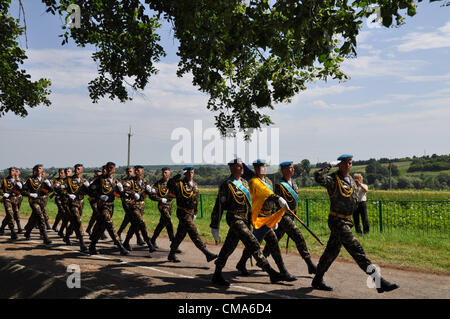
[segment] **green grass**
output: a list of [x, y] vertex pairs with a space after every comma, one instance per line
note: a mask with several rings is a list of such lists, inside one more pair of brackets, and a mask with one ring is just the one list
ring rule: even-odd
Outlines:
[[[364, 235], [357, 235], [361, 242], [369, 258], [375, 264], [382, 266], [391, 266], [399, 268], [450, 274], [450, 240], [446, 238], [429, 236], [420, 231], [406, 231], [391, 229], [381, 234], [374, 225], [370, 225], [373, 227], [371, 233]], [[215, 245], [210, 230], [210, 215], [215, 198], [214, 194], [217, 190], [211, 189], [207, 191], [202, 190], [202, 194], [208, 193], [212, 196], [204, 196], [204, 218], [199, 215], [195, 222], [203, 240], [209, 244]], [[329, 232], [326, 222], [327, 215], [326, 210], [322, 212], [323, 208], [318, 207], [319, 213], [311, 221], [312, 229], [326, 245], [329, 236]], [[160, 215], [155, 202], [146, 199], [146, 208], [144, 216], [148, 228], [151, 234], [158, 223]], [[325, 247], [320, 245], [303, 227], [299, 225], [305, 238], [308, 248], [313, 256], [319, 257], [323, 252]], [[123, 220], [124, 212], [120, 200], [116, 200], [113, 221], [117, 230]], [[57, 208], [53, 200], [50, 200], [47, 206], [47, 210], [52, 224], [57, 212]], [[92, 211], [86, 199], [82, 219], [86, 227], [90, 218]], [[32, 213], [28, 203], [25, 198], [21, 210], [21, 216], [26, 217]], [[228, 227], [223, 216], [220, 231], [221, 240], [225, 239]], [[340, 256], [343, 260], [352, 260], [351, 256], [342, 248]], [[172, 220], [175, 230], [178, 224], [174, 207]], [[289, 242], [289, 253], [297, 253], [292, 241]], [[286, 235], [280, 242], [280, 246], [285, 253], [286, 241]], [[4, 215], [4, 206], [0, 205], [0, 214]], [[312, 193], [322, 191], [315, 189], [310, 189]], [[165, 228], [161, 236], [167, 236]], [[300, 195], [307, 193], [300, 191]], [[300, 215], [302, 219], [306, 221], [304, 217]]]

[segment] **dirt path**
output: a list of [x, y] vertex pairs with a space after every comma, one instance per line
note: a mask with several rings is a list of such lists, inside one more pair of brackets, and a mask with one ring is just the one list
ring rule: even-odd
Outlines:
[[[38, 231], [34, 230], [30, 241], [24, 240], [22, 234], [17, 242], [9, 242], [9, 231], [5, 231], [5, 236], [0, 236], [0, 281], [2, 285], [0, 292], [0, 298], [152, 298], [163, 299], [206, 298], [211, 299], [272, 298], [368, 298], [373, 299], [450, 298], [450, 276], [440, 275], [387, 268], [381, 268], [381, 275], [387, 279], [399, 284], [401, 288], [392, 292], [380, 294], [366, 286], [367, 276], [353, 263], [335, 261], [325, 277], [325, 282], [335, 288], [333, 292], [314, 291], [310, 286], [313, 276], [308, 275], [306, 266], [302, 259], [296, 254], [283, 255], [287, 267], [291, 273], [297, 277], [298, 281], [271, 284], [267, 275], [256, 267], [248, 264], [248, 268], [253, 274], [249, 277], [240, 277], [235, 267], [243, 249], [239, 247], [229, 259], [223, 271], [224, 275], [232, 284], [227, 290], [210, 284], [214, 266], [213, 262], [207, 263], [204, 256], [187, 237], [180, 247], [184, 253], [178, 255], [182, 262], [175, 264], [167, 261], [169, 243], [168, 238], [159, 238], [157, 242], [160, 248], [149, 257], [146, 248], [133, 245], [134, 251], [128, 256], [121, 256], [110, 240], [100, 242], [98, 246], [100, 255], [92, 256], [78, 252], [77, 240], [73, 240], [73, 246], [66, 246], [54, 231], [47, 232], [53, 243], [49, 248], [42, 245]], [[68, 289], [66, 279], [73, 273], [66, 271], [69, 265], [79, 266], [81, 288]], [[211, 251], [218, 253], [221, 246], [208, 245]], [[318, 259], [313, 257], [313, 261], [317, 263]], [[271, 265], [275, 263], [270, 259]]]

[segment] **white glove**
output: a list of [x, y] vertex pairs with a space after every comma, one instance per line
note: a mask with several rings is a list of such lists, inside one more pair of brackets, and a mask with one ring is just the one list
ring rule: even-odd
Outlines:
[[146, 186], [146, 191], [150, 193], [156, 193], [156, 189], [152, 187], [149, 185]]
[[20, 190], [21, 188], [22, 190], [22, 186], [23, 186], [21, 182], [17, 182], [16, 184]]
[[43, 182], [46, 184], [50, 187], [51, 187], [51, 184], [49, 180], [47, 179]]
[[167, 199], [166, 198], [162, 198], [161, 201], [164, 205], [165, 204], [167, 203]]
[[119, 182], [118, 181], [117, 185], [116, 185], [120, 192], [123, 192], [123, 185]]
[[277, 230], [278, 226], [278, 223], [276, 223], [273, 229], [273, 230]]
[[341, 161], [333, 161], [329, 163], [331, 164], [330, 165], [333, 167], [334, 167], [340, 164]]
[[90, 183], [86, 180], [83, 184], [85, 187], [89, 187]]
[[5, 198], [9, 198], [10, 194], [8, 193], [4, 193], [3, 196]]
[[193, 220], [194, 222], [196, 218], [196, 215], [194, 213]]
[[219, 229], [217, 228], [211, 228], [211, 233], [216, 242], [219, 242], [220, 237], [219, 236]]
[[29, 197], [36, 198], [38, 197], [37, 193], [31, 193], [30, 192]]
[[102, 195], [101, 194], [100, 199], [106, 202], [109, 198], [107, 195]]
[[140, 199], [140, 195], [138, 193], [134, 193], [134, 196], [136, 200], [139, 200]]
[[281, 197], [279, 197], [278, 201], [280, 206], [283, 207], [289, 208], [287, 201], [283, 198]]
[[75, 200], [76, 198], [77, 197], [73, 194], [70, 194], [68, 195], [71, 200]]

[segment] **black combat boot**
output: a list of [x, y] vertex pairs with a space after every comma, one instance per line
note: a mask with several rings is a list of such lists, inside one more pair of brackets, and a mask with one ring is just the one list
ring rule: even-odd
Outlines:
[[59, 237], [64, 239], [65, 236], [63, 230], [64, 230], [62, 226], [58, 232], [58, 235]]
[[200, 250], [205, 254], [207, 261], [208, 262], [209, 262], [217, 258], [218, 256], [218, 255], [211, 252], [205, 247]]
[[212, 283], [216, 285], [227, 287], [231, 286], [230, 285], [230, 283], [223, 278], [222, 273], [222, 268], [216, 265], [216, 268], [212, 278]]
[[181, 262], [181, 260], [176, 257], [175, 252], [174, 250], [171, 250], [168, 256], [168, 260], [172, 262], [177, 263]]
[[308, 269], [308, 273], [311, 274], [316, 274], [317, 270], [317, 266], [314, 264], [310, 258], [306, 258], [304, 259], [307, 265]]
[[24, 231], [23, 230], [21, 226], [20, 220], [16, 220], [17, 227], [18, 229], [17, 233], [20, 234]]
[[244, 277], [250, 276], [250, 272], [247, 270], [246, 265], [246, 259], [241, 258], [241, 259], [236, 266], [236, 268], [240, 273], [241, 276], [246, 276]]
[[385, 278], [380, 277], [380, 288], [377, 287], [377, 292], [379, 293], [388, 292], [396, 289], [399, 288], [399, 285], [394, 283], [391, 283], [384, 279]]
[[4, 235], [4, 227], [0, 227], [0, 235]]
[[11, 231], [10, 234], [11, 237], [10, 238], [11, 241], [14, 241], [18, 239], [18, 237], [13, 227], [10, 231]]
[[91, 241], [91, 242], [88, 249], [89, 250], [89, 254], [93, 255], [97, 255], [98, 253], [98, 251], [96, 249], [96, 245], [97, 241]]
[[289, 273], [284, 264], [284, 263], [279, 266], [280, 270], [280, 274], [283, 276], [283, 281], [289, 281], [287, 282], [296, 281], [297, 279], [297, 278]]
[[152, 246], [156, 249], [160, 248], [159, 247], [156, 243], [156, 238], [151, 238], [153, 239], [150, 239]]
[[30, 240], [31, 238], [31, 231], [27, 230], [26, 230], [24, 234], [24, 237], [26, 240]]
[[63, 239], [63, 241], [67, 244], [65, 245], [71, 246], [72, 242], [71, 244], [69, 232], [66, 232], [66, 234]]
[[117, 245], [119, 249], [120, 253], [120, 254], [124, 256], [129, 255], [129, 251], [126, 249], [124, 247], [121, 242], [122, 241], [117, 241]]
[[317, 273], [312, 282], [312, 286], [314, 289], [326, 291], [331, 291], [334, 289], [331, 287], [326, 285], [323, 280], [323, 274], [319, 273]]
[[[130, 244], [130, 241], [133, 235], [133, 233], [128, 232], [126, 236], [124, 243], [123, 241], [123, 246], [126, 250], [131, 251], [132, 251], [132, 248]], [[119, 236], [119, 240], [120, 242], [120, 238]]]
[[146, 242], [147, 245], [149, 249], [150, 254], [151, 253], [157, 250], [151, 240], [151, 239], [148, 238]]
[[268, 273], [270, 278], [271, 283], [276, 283], [284, 280], [284, 276], [278, 272], [273, 269], [269, 264], [267, 264], [263, 266], [262, 269]]
[[82, 235], [80, 238], [79, 236], [80, 250], [83, 254], [84, 253], [88, 251], [88, 249], [85, 244], [84, 241], [84, 239]]
[[48, 237], [46, 232], [44, 230], [41, 235], [42, 235], [43, 241], [43, 242], [45, 245], [49, 245], [53, 243], [52, 242]]
[[[142, 246], [146, 245], [146, 243], [142, 238], [139, 232], [137, 230], [135, 234], [136, 234], [137, 245]], [[153, 248], [153, 245], [152, 246]]]

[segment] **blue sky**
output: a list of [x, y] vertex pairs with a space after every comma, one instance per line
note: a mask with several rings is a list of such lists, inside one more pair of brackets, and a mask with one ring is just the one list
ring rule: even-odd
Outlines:
[[[406, 18], [406, 24], [398, 28], [375, 28], [365, 24], [359, 37], [357, 58], [347, 60], [342, 67], [352, 79], [341, 84], [337, 81], [319, 82], [310, 85], [308, 90], [295, 97], [291, 103], [277, 105], [276, 110], [268, 111], [279, 130], [279, 161], [290, 160], [298, 162], [307, 157], [312, 163], [334, 160], [340, 153], [353, 153], [356, 159], [406, 156], [449, 153], [450, 117], [450, 8], [424, 2], [419, 4], [417, 16]], [[93, 48], [78, 48], [72, 43], [61, 47], [60, 28], [64, 21], [45, 12], [44, 5], [35, 0], [25, 0], [28, 43], [26, 67], [33, 79], [44, 77], [52, 79], [52, 106], [31, 109], [25, 119], [9, 114], [0, 119], [0, 147], [3, 151], [0, 160], [0, 168], [11, 166], [30, 167], [39, 162], [45, 166], [65, 167], [81, 162], [88, 166], [99, 166], [109, 160], [125, 166], [127, 159], [127, 134], [130, 124], [133, 130], [131, 164], [172, 164], [171, 151], [177, 141], [171, 139], [172, 131], [181, 127], [193, 130], [195, 120], [201, 120], [204, 128], [213, 127], [214, 114], [206, 109], [207, 96], [198, 92], [191, 82], [191, 77], [177, 78], [176, 42], [168, 25], [162, 27], [162, 43], [168, 55], [158, 66], [160, 73], [151, 80], [149, 86], [131, 102], [121, 103], [105, 99], [96, 104], [90, 102], [86, 84], [96, 76], [96, 65], [90, 58]], [[11, 15], [18, 17], [17, 1], [13, 1]], [[20, 43], [25, 47], [23, 36]]]

